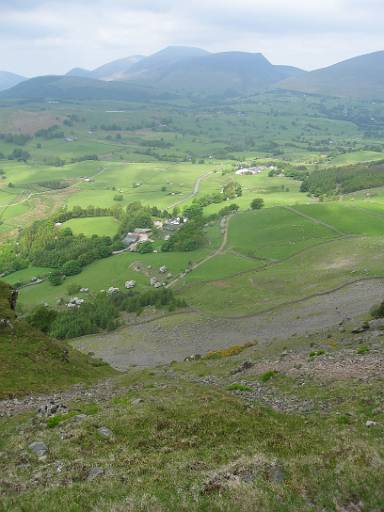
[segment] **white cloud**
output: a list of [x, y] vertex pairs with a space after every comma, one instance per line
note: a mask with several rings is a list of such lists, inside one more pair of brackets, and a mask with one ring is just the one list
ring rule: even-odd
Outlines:
[[380, 0], [238, 0], [195, 0], [188, 2], [181, 0], [0, 0], [0, 42], [2, 49], [0, 57], [0, 68], [27, 74], [62, 73], [74, 66], [95, 67], [110, 60], [134, 54], [148, 54], [170, 44], [185, 44], [199, 46], [215, 51], [230, 50], [261, 51], [274, 62], [295, 65], [307, 68], [324, 66], [354, 55], [382, 49], [382, 21], [384, 13], [384, 3]]

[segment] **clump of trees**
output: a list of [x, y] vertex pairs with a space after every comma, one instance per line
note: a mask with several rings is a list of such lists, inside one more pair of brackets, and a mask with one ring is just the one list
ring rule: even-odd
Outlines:
[[260, 209], [264, 207], [264, 202], [263, 198], [256, 198], [252, 200], [251, 205], [251, 209], [256, 210]]
[[42, 305], [36, 307], [26, 319], [33, 326], [52, 336], [61, 339], [73, 338], [96, 333], [104, 330], [109, 331], [114, 330], [119, 324], [119, 315], [121, 311], [140, 314], [146, 306], [154, 306], [158, 308], [167, 308], [171, 311], [177, 308], [186, 306], [186, 302], [176, 298], [172, 290], [164, 288], [157, 290], [149, 290], [141, 293], [132, 291], [115, 293], [111, 295], [100, 293], [93, 299], [77, 308], [58, 310]]
[[339, 193], [345, 194], [360, 190], [378, 187], [384, 185], [384, 160], [381, 161], [337, 168], [333, 168], [315, 171], [304, 179], [301, 186], [301, 192], [306, 192], [315, 196], [340, 194]]
[[65, 275], [73, 275], [80, 272], [82, 267], [90, 263], [95, 260], [107, 257], [112, 254], [113, 246], [113, 240], [109, 237], [100, 237], [96, 235], [89, 237], [82, 235], [75, 236], [72, 232], [70, 228], [60, 229], [55, 228], [54, 223], [50, 220], [44, 220], [35, 222], [23, 232], [19, 240], [18, 249], [20, 256], [36, 266], [48, 267], [60, 270]]
[[184, 210], [183, 217], [187, 218], [188, 222], [182, 224], [180, 228], [176, 232], [172, 234], [170, 238], [163, 243], [161, 249], [164, 252], [180, 251], [187, 252], [195, 250], [203, 246], [206, 240], [205, 238], [204, 229], [205, 220], [203, 216], [203, 208], [197, 204], [193, 204]]
[[152, 208], [143, 206], [140, 202], [133, 202], [127, 206], [125, 211], [121, 220], [120, 233], [122, 234], [133, 231], [138, 228], [146, 228], [153, 229], [154, 226], [152, 216]]
[[223, 217], [234, 213], [238, 211], [240, 207], [237, 204], [233, 203], [223, 208], [218, 212], [218, 216], [221, 217]]
[[53, 125], [50, 127], [45, 129], [41, 129], [36, 132], [35, 135], [36, 138], [40, 138], [46, 140], [59, 139], [63, 139], [64, 137], [64, 133], [65, 132], [60, 129], [59, 125]]
[[205, 207], [211, 204], [218, 204], [225, 201], [239, 197], [242, 195], [242, 188], [240, 184], [231, 180], [230, 182], [226, 184], [221, 192], [216, 192], [211, 194], [207, 194], [201, 197], [193, 199], [193, 203]]
[[8, 159], [8, 160], [25, 161], [29, 160], [31, 157], [30, 153], [27, 151], [20, 148], [16, 148], [9, 154]]
[[5, 143], [18, 145], [19, 146], [23, 146], [33, 138], [29, 135], [25, 134], [14, 134], [8, 133], [6, 134], [0, 134], [0, 140], [3, 140]]

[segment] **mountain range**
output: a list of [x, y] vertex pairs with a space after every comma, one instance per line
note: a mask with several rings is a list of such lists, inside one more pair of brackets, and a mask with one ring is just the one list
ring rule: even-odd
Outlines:
[[47, 76], [28, 79], [0, 71], [0, 98], [37, 100], [42, 99], [65, 100], [99, 99], [140, 100], [167, 95], [212, 96], [236, 96], [269, 90], [282, 89], [304, 93], [328, 96], [384, 100], [384, 52], [378, 52], [353, 58], [326, 68], [309, 72], [291, 66], [273, 65], [260, 53], [234, 52], [211, 53], [200, 48], [172, 46], [147, 57], [137, 55], [114, 61], [92, 70], [77, 68], [71, 70], [64, 76]]
[[312, 94], [316, 94], [324, 96], [347, 97], [361, 99], [384, 99], [384, 50], [366, 55], [359, 56], [342, 62], [323, 69], [313, 71], [302, 75], [298, 77], [291, 77], [280, 84], [280, 87], [291, 90]]
[[13, 87], [21, 82], [26, 80], [26, 78], [16, 74], [4, 71], [0, 71], [0, 91], [6, 90]]

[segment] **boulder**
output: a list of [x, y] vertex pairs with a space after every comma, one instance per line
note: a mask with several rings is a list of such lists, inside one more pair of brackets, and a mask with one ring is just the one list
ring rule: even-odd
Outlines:
[[104, 438], [111, 438], [113, 435], [112, 431], [106, 427], [99, 427], [97, 431], [100, 436]]
[[369, 328], [373, 330], [384, 330], [384, 318], [378, 318], [380, 319], [375, 319], [370, 321], [369, 324]]
[[35, 441], [37, 442], [34, 442], [29, 445], [29, 449], [40, 459], [47, 457], [48, 449], [44, 442]]
[[91, 481], [95, 479], [104, 475], [104, 471], [102, 468], [98, 467], [93, 467], [89, 472], [87, 478], [87, 480]]

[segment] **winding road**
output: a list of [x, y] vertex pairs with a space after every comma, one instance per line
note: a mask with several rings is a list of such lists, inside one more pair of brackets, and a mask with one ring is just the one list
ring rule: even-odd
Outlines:
[[192, 193], [189, 194], [178, 201], [167, 207], [167, 209], [170, 209], [175, 207], [191, 199], [197, 195], [199, 191], [201, 183], [202, 180], [212, 174], [212, 171], [209, 172], [197, 178], [194, 185]]
[[[223, 239], [221, 244], [219, 248], [217, 249], [211, 254], [207, 256], [195, 264], [191, 268], [190, 266], [190, 271], [196, 270], [198, 268], [202, 265], [224, 252], [228, 239], [229, 226], [229, 222], [232, 216], [232, 215], [227, 217], [223, 217], [221, 227], [224, 231], [223, 235]], [[169, 288], [171, 287], [182, 278], [186, 276], [186, 272], [179, 275], [179, 276], [169, 283], [168, 283], [166, 287]]]

